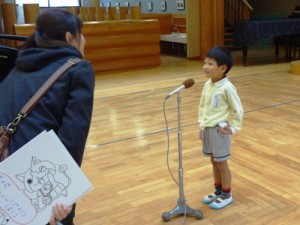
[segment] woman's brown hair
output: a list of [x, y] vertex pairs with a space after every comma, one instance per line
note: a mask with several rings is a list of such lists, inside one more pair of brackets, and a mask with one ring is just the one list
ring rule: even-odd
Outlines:
[[81, 31], [82, 25], [82, 21], [76, 16], [70, 12], [59, 9], [48, 9], [43, 12], [39, 14], [36, 20], [35, 32], [20, 46], [20, 50], [34, 47], [47, 48], [54, 48], [62, 46], [68, 45], [65, 34], [69, 32], [76, 38], [80, 38]]

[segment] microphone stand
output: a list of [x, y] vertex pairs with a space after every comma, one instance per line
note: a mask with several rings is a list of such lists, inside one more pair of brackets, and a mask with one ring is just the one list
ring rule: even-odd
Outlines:
[[178, 156], [179, 166], [178, 170], [179, 182], [179, 198], [177, 201], [177, 206], [169, 212], [165, 212], [162, 214], [162, 218], [165, 222], [169, 221], [171, 217], [183, 215], [194, 216], [198, 219], [202, 219], [202, 212], [198, 210], [195, 210], [189, 207], [186, 203], [185, 196], [184, 198], [183, 181], [183, 177], [182, 156], [182, 140], [181, 119], [181, 114], [180, 110], [181, 96], [180, 91], [177, 95], [178, 109]]

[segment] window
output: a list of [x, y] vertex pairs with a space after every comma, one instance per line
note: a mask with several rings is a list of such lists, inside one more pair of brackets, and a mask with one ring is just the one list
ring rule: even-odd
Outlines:
[[76, 6], [80, 6], [80, 1], [78, 0], [64, 0], [66, 1], [58, 0], [16, 0], [16, 4], [21, 5], [29, 3], [30, 4], [35, 3], [39, 3], [39, 6], [42, 7], [67, 7]]

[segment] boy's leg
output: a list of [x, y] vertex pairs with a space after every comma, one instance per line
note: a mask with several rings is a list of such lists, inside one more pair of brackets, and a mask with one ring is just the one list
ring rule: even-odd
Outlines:
[[214, 181], [214, 182], [218, 184], [222, 184], [222, 179], [221, 172], [218, 165], [218, 161], [217, 163], [214, 159], [214, 157], [212, 157], [210, 158], [211, 162], [213, 171]]
[[220, 172], [222, 180], [222, 186], [221, 195], [215, 201], [210, 204], [210, 207], [214, 209], [219, 209], [223, 208], [232, 203], [231, 186], [231, 172], [226, 159], [225, 161], [219, 162], [217, 162], [218, 168]]
[[224, 189], [230, 189], [231, 187], [231, 171], [229, 167], [228, 162], [227, 160], [220, 162], [216, 162], [217, 164], [217, 166], [221, 175], [222, 187]]
[[222, 192], [220, 196], [216, 200], [210, 204], [210, 207], [214, 209], [219, 209], [224, 207], [231, 203], [232, 199], [230, 191], [231, 189], [231, 172], [228, 165], [228, 161], [230, 158], [231, 148], [230, 150], [231, 144], [231, 139], [230, 135], [224, 135], [219, 133], [219, 127], [217, 127], [210, 129], [211, 143], [212, 151], [214, 158], [212, 162], [215, 167], [215, 179], [221, 179], [222, 187]]
[[217, 162], [214, 161], [214, 157], [211, 157], [210, 159], [211, 161], [213, 173], [214, 179], [215, 192], [214, 192], [203, 197], [202, 202], [205, 204], [209, 204], [216, 200], [221, 194], [222, 185], [221, 176], [218, 166]]

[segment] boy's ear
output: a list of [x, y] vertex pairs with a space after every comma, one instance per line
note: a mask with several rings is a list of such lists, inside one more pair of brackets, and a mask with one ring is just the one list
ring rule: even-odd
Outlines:
[[221, 69], [223, 72], [224, 74], [227, 69], [227, 66], [228, 65], [225, 64], [221, 65]]

